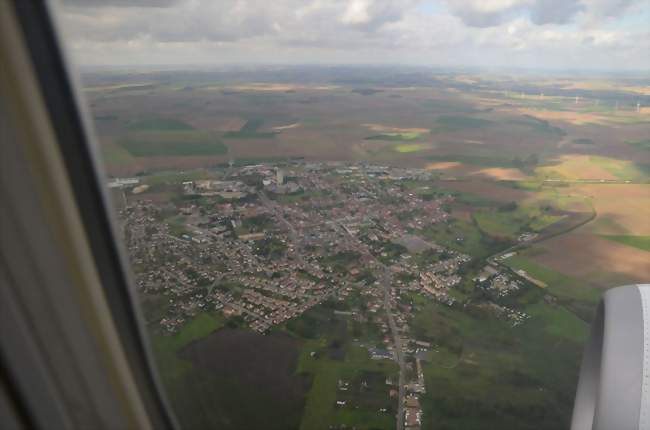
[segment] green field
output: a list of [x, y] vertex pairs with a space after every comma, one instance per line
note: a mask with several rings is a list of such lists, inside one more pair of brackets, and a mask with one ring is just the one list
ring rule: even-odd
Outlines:
[[365, 138], [367, 140], [375, 140], [396, 141], [411, 141], [417, 139], [421, 137], [421, 133], [413, 132], [395, 132], [393, 133], [383, 133], [375, 135], [370, 136]]
[[435, 121], [435, 125], [432, 127], [431, 132], [434, 133], [453, 132], [468, 129], [476, 129], [485, 127], [491, 125], [493, 121], [467, 116], [441, 116]]
[[540, 119], [530, 115], [523, 115], [523, 119], [510, 120], [506, 123], [511, 124], [524, 126], [535, 132], [539, 134], [560, 137], [565, 136], [566, 132], [562, 129], [558, 127], [551, 125], [548, 121]]
[[185, 325], [181, 331], [173, 335], [152, 334], [151, 339], [154, 356], [158, 367], [158, 371], [176, 409], [185, 411], [189, 405], [184, 403], [184, 397], [192, 394], [192, 389], [184, 384], [184, 378], [192, 372], [192, 364], [179, 358], [177, 354], [184, 347], [192, 341], [205, 337], [222, 326], [224, 322], [222, 317], [214, 314], [202, 313]]
[[578, 139], [573, 139], [572, 142], [573, 144], [586, 145], [591, 145], [594, 143], [593, 140], [586, 138], [576, 138]]
[[394, 151], [400, 153], [410, 153], [417, 152], [431, 148], [430, 147], [430, 145], [426, 144], [401, 144], [393, 147]]
[[[322, 339], [318, 341], [306, 343], [301, 354], [299, 370], [313, 375], [313, 384], [307, 396], [307, 400], [300, 427], [301, 430], [313, 430], [328, 429], [332, 425], [356, 425], [358, 429], [392, 429], [394, 425], [394, 415], [378, 412], [379, 407], [392, 408], [387, 387], [384, 383], [386, 376], [397, 374], [398, 368], [395, 363], [383, 360], [379, 361], [370, 359], [366, 349], [349, 345], [345, 347], [345, 357], [341, 360], [335, 360], [324, 357], [315, 359], [310, 356], [310, 352], [321, 350], [326, 345], [326, 341]], [[381, 375], [381, 385], [373, 387], [377, 392], [370, 394], [366, 392], [359, 395], [352, 393], [343, 393], [338, 390], [337, 384], [338, 380], [352, 381], [353, 386], [364, 374], [370, 372]], [[347, 402], [346, 406], [336, 407], [336, 400], [343, 400]]]
[[647, 180], [650, 176], [648, 169], [639, 164], [629, 161], [599, 156], [593, 156], [589, 158], [591, 162], [603, 168], [613, 175], [622, 180], [628, 180], [632, 181]]
[[473, 104], [455, 99], [428, 99], [421, 102], [421, 105], [425, 108], [434, 112], [439, 112], [461, 114], [468, 114], [480, 112]]
[[553, 429], [568, 428], [582, 350], [582, 343], [587, 333], [587, 324], [560, 306], [550, 306], [539, 302], [522, 306], [534, 318], [515, 329], [505, 322], [475, 312], [433, 303], [420, 307], [411, 325], [417, 337], [432, 341], [436, 346], [424, 368], [427, 392], [422, 399], [424, 414], [423, 428], [442, 428], [450, 430], [511, 428], [516, 429]]
[[128, 150], [121, 146], [111, 143], [100, 145], [103, 161], [108, 164], [119, 165], [127, 165], [131, 163], [134, 159], [132, 154]]
[[277, 132], [259, 132], [258, 129], [263, 125], [264, 121], [258, 118], [248, 120], [238, 131], [232, 131], [224, 133], [223, 138], [240, 139], [265, 139], [272, 138], [276, 136]]
[[644, 140], [631, 140], [625, 141], [625, 143], [639, 148], [645, 150], [649, 150], [650, 152], [650, 139], [646, 139]]
[[190, 130], [194, 128], [183, 121], [175, 119], [158, 117], [156, 118], [152, 118], [144, 119], [132, 122], [127, 125], [127, 129], [134, 131], [153, 131], [158, 130], [160, 131], [165, 130], [169, 131], [178, 130]]
[[508, 210], [501, 210], [508, 205], [503, 205], [499, 208], [495, 209], [483, 209], [475, 212], [473, 216], [481, 230], [492, 236], [514, 239], [518, 235], [527, 231], [538, 232], [560, 220], [564, 217], [558, 215], [554, 215], [550, 208], [543, 205], [527, 204], [517, 206], [516, 209]]
[[[279, 334], [264, 336], [245, 330], [222, 328], [225, 321], [221, 315], [201, 313], [185, 325], [180, 332], [174, 335], [153, 334], [152, 338], [154, 354], [162, 380], [176, 415], [184, 429], [198, 430], [213, 428], [237, 430], [243, 428], [254, 430], [282, 430], [298, 428], [304, 403], [304, 394], [309, 385], [307, 376], [294, 373], [299, 350], [299, 342], [285, 335]], [[255, 404], [255, 414], [250, 414], [249, 404]]]
[[533, 277], [547, 284], [547, 290], [554, 295], [563, 306], [571, 311], [585, 321], [590, 321], [592, 317], [597, 303], [601, 296], [602, 292], [596, 288], [590, 287], [580, 280], [552, 270], [532, 261], [529, 257], [536, 253], [545, 252], [543, 248], [536, 247], [523, 252], [515, 256], [505, 260], [505, 264], [514, 269], [521, 269], [525, 271]]
[[434, 241], [443, 246], [451, 248], [478, 258], [483, 258], [506, 247], [508, 243], [493, 239], [483, 234], [476, 224], [468, 221], [457, 219], [452, 219], [447, 223], [437, 223], [413, 232], [426, 239]]
[[473, 216], [481, 230], [492, 236], [514, 239], [525, 230], [529, 220], [519, 214], [498, 212], [493, 210], [476, 211]]
[[175, 130], [171, 131], [142, 131], [129, 133], [117, 142], [132, 155], [136, 157], [167, 156], [199, 156], [222, 155], [227, 152], [227, 147], [214, 136], [207, 132], [195, 130], [186, 130], [180, 131]]
[[604, 238], [624, 244], [633, 247], [647, 251], [650, 251], [650, 236], [642, 236], [620, 235], [603, 235]]
[[[357, 345], [353, 338], [368, 341], [376, 336], [366, 331], [369, 327], [361, 327], [344, 317], [333, 316], [331, 307], [319, 306], [305, 313], [299, 318], [288, 323], [287, 330], [304, 340], [296, 372], [311, 375], [313, 383], [308, 393], [300, 427], [301, 430], [325, 430], [333, 426], [354, 426], [358, 429], [393, 429], [395, 424], [394, 413], [394, 401], [389, 398], [389, 388], [385, 383], [386, 376], [396, 376], [398, 368], [394, 362], [385, 360], [372, 360], [366, 349]], [[338, 380], [347, 381], [350, 385], [349, 390], [341, 391], [338, 387]], [[346, 401], [346, 406], [336, 406], [336, 400]], [[379, 408], [386, 408], [393, 413], [378, 413]], [[363, 380], [368, 386], [361, 392], [359, 388]]]

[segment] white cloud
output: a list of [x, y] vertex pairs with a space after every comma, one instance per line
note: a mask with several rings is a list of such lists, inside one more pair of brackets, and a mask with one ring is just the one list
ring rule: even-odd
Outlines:
[[368, 10], [370, 3], [368, 0], [352, 0], [346, 8], [341, 18], [341, 22], [348, 24], [366, 24], [370, 20], [370, 16]]
[[132, 3], [116, 0], [100, 5], [98, 0], [84, 7], [84, 0], [67, 0], [62, 16], [67, 37], [79, 62], [97, 64], [188, 64], [233, 62], [304, 63], [314, 62], [401, 63], [452, 65], [503, 65], [559, 67], [612, 67], [611, 58], [628, 59], [620, 65], [650, 69], [642, 50], [648, 46], [647, 29], [605, 30], [600, 22], [616, 20], [634, 7], [635, 0], [448, 0], [434, 12], [423, 12], [419, 6], [427, 0], [218, 0], [141, 0]]

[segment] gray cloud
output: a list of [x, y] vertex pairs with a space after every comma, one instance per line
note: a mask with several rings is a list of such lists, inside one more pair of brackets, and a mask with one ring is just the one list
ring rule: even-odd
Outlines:
[[527, 0], [447, 0], [450, 11], [457, 16], [468, 26], [485, 28], [499, 25], [514, 18], [532, 2]]
[[[417, 4], [419, 0], [314, 0], [307, 2], [300, 0], [281, 0], [267, 1], [241, 0], [199, 1], [177, 1], [173, 7], [161, 7], [143, 12], [132, 7], [85, 7], [70, 7], [65, 16], [69, 27], [80, 37], [93, 40], [127, 40], [137, 37], [146, 37], [163, 42], [183, 42], [194, 41], [233, 42], [243, 39], [276, 35], [279, 41], [304, 39], [306, 43], [317, 43], [321, 40], [339, 39], [343, 36], [362, 38], [379, 31], [386, 25], [401, 20], [405, 12]], [[83, 0], [71, 0], [80, 4]], [[164, 5], [161, 0], [157, 6]], [[125, 0], [111, 0], [117, 2]]]
[[63, 4], [67, 6], [80, 7], [115, 7], [113, 6], [122, 7], [169, 7], [179, 2], [176, 0], [62, 0]]
[[[632, 58], [631, 64], [646, 65], [641, 48], [647, 41], [637, 35], [646, 29], [604, 30], [602, 22], [615, 19], [645, 0], [176, 0], [107, 0], [65, 0], [61, 15], [64, 30], [75, 54], [81, 63], [146, 64], [188, 64], [224, 62], [385, 62], [492, 65], [517, 61], [528, 63], [538, 61], [545, 65], [563, 64], [568, 60], [565, 52], [572, 52], [572, 58], [584, 55], [580, 64], [599, 63], [609, 67], [613, 55]], [[431, 13], [419, 6], [433, 1], [443, 1], [447, 8], [436, 7]], [[572, 21], [579, 25], [564, 26]]]
[[580, 0], [537, 0], [532, 6], [530, 13], [531, 21], [536, 24], [540, 25], [547, 24], [565, 24], [572, 21], [578, 12], [584, 11], [586, 9]]
[[577, 13], [586, 9], [581, 0], [448, 0], [450, 10], [462, 20], [467, 26], [482, 27], [490, 27], [499, 25], [522, 16], [529, 16], [531, 21], [537, 25], [550, 24], [565, 24], [572, 21]]
[[592, 15], [600, 17], [617, 17], [623, 15], [631, 7], [640, 4], [645, 0], [583, 0]]

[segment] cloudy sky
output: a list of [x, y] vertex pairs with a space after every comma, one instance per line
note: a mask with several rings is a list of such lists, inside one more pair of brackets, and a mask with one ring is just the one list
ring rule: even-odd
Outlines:
[[60, 24], [76, 62], [86, 65], [183, 65], [250, 63], [409, 64], [444, 66], [508, 66], [555, 69], [650, 70], [650, 0], [63, 0], [60, 10]]

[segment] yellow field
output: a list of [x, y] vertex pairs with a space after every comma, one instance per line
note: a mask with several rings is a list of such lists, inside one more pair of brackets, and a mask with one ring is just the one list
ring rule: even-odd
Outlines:
[[554, 270], [567, 275], [587, 280], [591, 284], [603, 287], [612, 287], [619, 283], [630, 282], [647, 282], [650, 278], [649, 252], [614, 242], [593, 234], [583, 233], [577, 231], [548, 240], [540, 245], [546, 251], [538, 255], [531, 257], [532, 260]]
[[487, 177], [498, 180], [511, 180], [515, 181], [524, 180], [530, 178], [521, 171], [521, 170], [513, 168], [499, 168], [495, 167], [493, 168], [485, 168], [478, 170], [471, 174], [476, 175], [487, 176]]
[[[583, 200], [591, 205], [597, 214], [595, 219], [574, 231], [551, 239], [534, 246], [534, 248], [543, 249], [542, 253], [533, 252], [530, 258], [541, 265], [565, 274], [587, 280], [590, 284], [605, 287], [627, 282], [639, 282], [650, 281], [650, 253], [641, 249], [605, 239], [602, 235], [615, 235], [646, 236], [650, 235], [650, 184], [590, 184], [588, 185], [572, 185], [567, 188], [560, 188], [556, 191], [566, 198], [567, 202]], [[585, 208], [578, 205], [576, 209], [583, 211]], [[550, 196], [546, 190], [546, 197]]]
[[429, 144], [400, 144], [393, 147], [396, 152], [403, 153], [409, 153], [421, 151], [427, 149], [429, 149], [433, 146]]
[[646, 86], [640, 86], [622, 85], [607, 81], [573, 81], [564, 86], [564, 88], [571, 89], [602, 90], [631, 92], [643, 95], [650, 95], [650, 88]]
[[591, 156], [574, 154], [562, 155], [558, 160], [558, 164], [549, 166], [538, 167], [536, 170], [537, 175], [545, 179], [559, 179], [574, 180], [583, 179], [598, 180], [602, 179], [609, 180], [619, 179], [600, 164], [594, 162]]
[[463, 164], [459, 162], [434, 162], [436, 163], [431, 163], [427, 164], [426, 169], [429, 170], [448, 170], [458, 168], [463, 166]]
[[430, 130], [426, 128], [408, 128], [389, 126], [381, 124], [365, 123], [367, 124], [360, 124], [372, 131], [382, 133], [410, 133], [421, 134], [428, 133]]
[[578, 193], [589, 197], [598, 215], [594, 223], [584, 227], [593, 232], [599, 234], [607, 234], [650, 235], [650, 184], [605, 184], [595, 185], [583, 185], [571, 187]]

